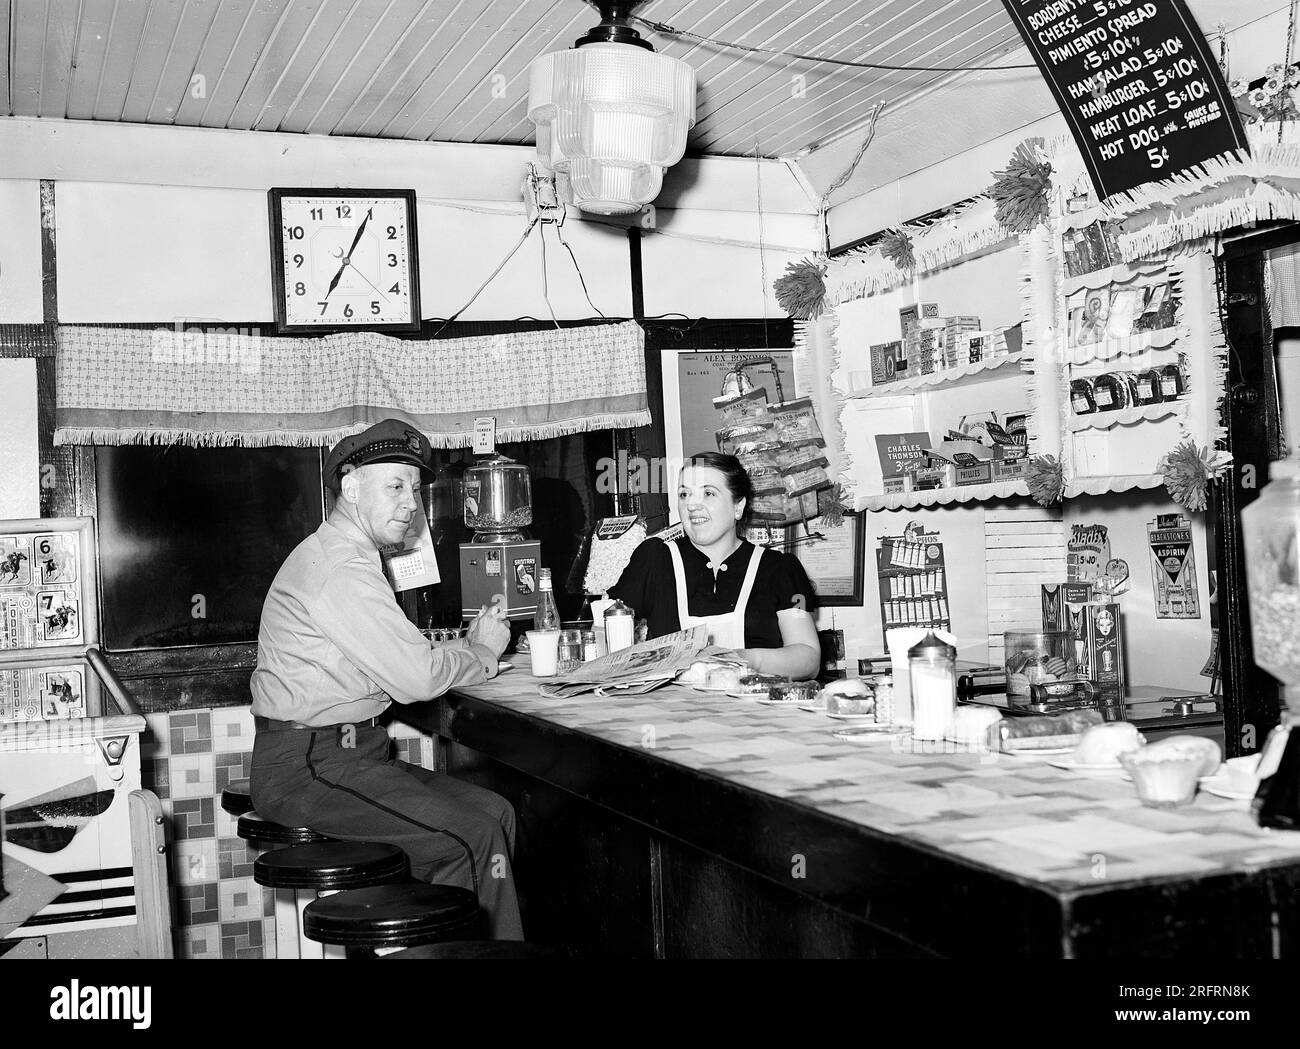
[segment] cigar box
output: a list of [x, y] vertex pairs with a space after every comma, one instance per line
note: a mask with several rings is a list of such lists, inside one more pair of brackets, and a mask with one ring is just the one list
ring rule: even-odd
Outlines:
[[992, 480], [996, 481], [1019, 480], [1025, 476], [1027, 464], [1027, 459], [1023, 457], [1014, 459], [995, 459], [991, 464], [991, 472]]
[[871, 381], [873, 385], [882, 385], [904, 377], [898, 373], [898, 362], [903, 356], [901, 343], [896, 341], [871, 346], [869, 350]]

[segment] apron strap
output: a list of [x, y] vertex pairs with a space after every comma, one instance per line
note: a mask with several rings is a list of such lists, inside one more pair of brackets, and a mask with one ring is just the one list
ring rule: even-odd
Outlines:
[[741, 618], [743, 623], [749, 599], [755, 582], [760, 561], [766, 551], [764, 547], [754, 545], [754, 552], [751, 556], [742, 588], [737, 600], [735, 611]]
[[685, 629], [689, 615], [688, 608], [688, 598], [684, 575], [683, 563], [676, 542], [666, 542], [673, 568], [679, 624], [680, 628]]

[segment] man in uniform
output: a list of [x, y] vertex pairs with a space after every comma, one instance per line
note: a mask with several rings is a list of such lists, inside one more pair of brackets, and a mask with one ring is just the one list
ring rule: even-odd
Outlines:
[[494, 676], [511, 632], [498, 609], [483, 609], [468, 628], [466, 648], [433, 646], [402, 613], [381, 567], [380, 549], [402, 541], [415, 514], [422, 512], [419, 484], [432, 477], [430, 444], [422, 434], [401, 420], [388, 419], [338, 443], [327, 459], [324, 479], [339, 496], [326, 521], [292, 551], [272, 583], [261, 617], [258, 661], [251, 683], [256, 730], [251, 779], [252, 800], [259, 815], [279, 823], [306, 827], [339, 839], [389, 842], [405, 849], [415, 878], [472, 889], [486, 912], [488, 933], [498, 939], [523, 939], [511, 864], [516, 817], [509, 803], [491, 791], [393, 759], [389, 737], [375, 719], [392, 703], [425, 702], [458, 685], [476, 685]]

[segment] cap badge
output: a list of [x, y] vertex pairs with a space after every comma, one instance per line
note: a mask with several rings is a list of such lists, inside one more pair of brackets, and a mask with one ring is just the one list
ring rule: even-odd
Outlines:
[[418, 456], [421, 454], [421, 442], [418, 434], [407, 429], [405, 432], [407, 447], [412, 453]]

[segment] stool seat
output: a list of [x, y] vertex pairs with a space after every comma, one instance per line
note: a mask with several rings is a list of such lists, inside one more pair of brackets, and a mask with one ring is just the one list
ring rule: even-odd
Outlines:
[[391, 844], [362, 842], [328, 841], [294, 846], [269, 852], [258, 857], [254, 863], [254, 880], [259, 884], [275, 888], [341, 890], [376, 885], [406, 878], [408, 861], [403, 850]]
[[479, 933], [480, 920], [478, 900], [470, 890], [458, 887], [411, 882], [356, 889], [312, 901], [303, 911], [303, 932], [308, 938], [330, 944], [370, 948], [413, 946], [441, 940], [471, 937]]
[[264, 845], [298, 845], [333, 841], [336, 840], [305, 827], [296, 827], [283, 825], [264, 819], [252, 811], [239, 816], [237, 823], [237, 833], [240, 838]]
[[254, 807], [251, 797], [250, 785], [247, 779], [233, 780], [222, 792], [221, 805], [224, 811], [234, 816], [239, 816], [252, 811]]
[[537, 959], [561, 957], [556, 950], [539, 945], [515, 941], [490, 940], [486, 941], [453, 941], [427, 944], [409, 948], [386, 955], [380, 960], [399, 959], [419, 960], [424, 959]]

